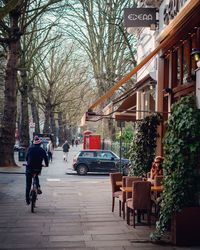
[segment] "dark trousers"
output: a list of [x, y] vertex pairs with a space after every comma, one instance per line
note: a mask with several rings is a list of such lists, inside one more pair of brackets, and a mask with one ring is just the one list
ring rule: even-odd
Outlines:
[[[30, 191], [32, 183], [33, 174], [29, 172], [26, 172], [26, 200], [29, 200]], [[40, 187], [38, 174], [39, 174], [38, 172], [35, 178], [37, 188], [38, 188]]]
[[53, 162], [52, 161], [52, 153], [48, 151], [48, 155], [49, 161]]

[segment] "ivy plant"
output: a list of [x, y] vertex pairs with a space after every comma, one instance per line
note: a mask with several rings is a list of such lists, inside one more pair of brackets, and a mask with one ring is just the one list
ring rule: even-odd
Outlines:
[[200, 135], [200, 110], [196, 109], [195, 99], [193, 95], [183, 97], [172, 106], [172, 113], [169, 118], [167, 124], [167, 130], [163, 141], [164, 151], [164, 157], [165, 159], [163, 164], [164, 178], [164, 190], [162, 194], [162, 199], [159, 218], [158, 222], [156, 224], [156, 229], [151, 236], [152, 240], [158, 240], [165, 234], [172, 216], [173, 212], [179, 212], [183, 207], [198, 206], [199, 178]]
[[133, 139], [133, 140], [129, 153], [129, 159], [131, 160], [132, 166], [130, 169], [130, 175], [142, 176], [143, 175], [150, 171], [151, 165], [155, 157], [156, 141], [158, 136], [157, 131], [157, 127], [160, 123], [162, 118], [160, 114], [156, 113], [146, 117], [142, 120], [138, 122], [137, 121], [136, 133]]

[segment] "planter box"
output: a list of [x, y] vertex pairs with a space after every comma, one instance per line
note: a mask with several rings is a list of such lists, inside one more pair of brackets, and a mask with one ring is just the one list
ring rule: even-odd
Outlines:
[[191, 246], [191, 245], [195, 246], [199, 245], [200, 247], [200, 207], [187, 207], [189, 208], [185, 208], [179, 213], [175, 213], [172, 218], [172, 231], [171, 229], [172, 234], [172, 238], [173, 244], [180, 246]]

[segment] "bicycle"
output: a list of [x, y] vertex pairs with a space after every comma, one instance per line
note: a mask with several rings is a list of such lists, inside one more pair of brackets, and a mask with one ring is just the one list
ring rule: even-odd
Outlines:
[[33, 174], [32, 177], [32, 187], [30, 191], [30, 200], [31, 208], [31, 212], [34, 213], [34, 210], [36, 206], [37, 195], [38, 189], [36, 183], [37, 183], [36, 180], [36, 176], [39, 174]]
[[[31, 212], [34, 213], [34, 210], [36, 206], [36, 202], [38, 193], [37, 181], [36, 178], [39, 174], [40, 173], [33, 173], [32, 176], [32, 182], [31, 189], [29, 195], [30, 202], [31, 208]], [[27, 164], [24, 164], [22, 165], [27, 166]]]

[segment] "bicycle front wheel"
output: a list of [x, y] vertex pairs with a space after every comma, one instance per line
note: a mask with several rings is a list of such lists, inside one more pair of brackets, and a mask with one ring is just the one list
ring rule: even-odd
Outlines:
[[32, 189], [31, 194], [31, 212], [34, 213], [34, 209], [36, 204], [36, 199], [37, 195], [35, 190], [34, 192]]

